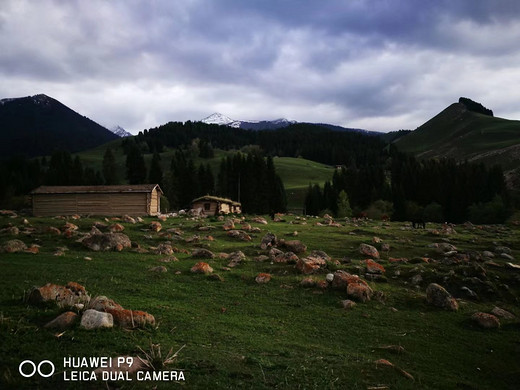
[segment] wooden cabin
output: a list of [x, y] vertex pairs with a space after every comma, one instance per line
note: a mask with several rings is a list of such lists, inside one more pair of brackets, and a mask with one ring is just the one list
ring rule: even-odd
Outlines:
[[213, 196], [207, 195], [193, 200], [191, 204], [191, 209], [202, 209], [204, 214], [212, 216], [220, 214], [241, 214], [241, 204], [230, 199]]
[[140, 185], [118, 185], [96, 186], [42, 186], [32, 191], [33, 216], [40, 216], [71, 215], [75, 214], [84, 215], [114, 215], [119, 216], [127, 214], [134, 216], [156, 215], [160, 213], [160, 197], [163, 192], [158, 184], [144, 184]]

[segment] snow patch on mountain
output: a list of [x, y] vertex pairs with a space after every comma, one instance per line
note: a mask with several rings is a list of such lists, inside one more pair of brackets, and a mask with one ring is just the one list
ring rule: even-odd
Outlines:
[[133, 135], [120, 126], [118, 125], [115, 126], [109, 129], [110, 131], [120, 137], [126, 137], [133, 136]]
[[208, 124], [224, 125], [236, 128], [249, 129], [253, 130], [270, 129], [279, 128], [288, 126], [298, 122], [282, 118], [271, 121], [265, 120], [236, 120], [219, 113], [215, 113], [201, 120], [201, 122]]

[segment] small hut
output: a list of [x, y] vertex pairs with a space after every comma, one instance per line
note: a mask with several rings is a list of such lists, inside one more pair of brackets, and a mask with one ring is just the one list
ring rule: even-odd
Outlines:
[[193, 200], [191, 204], [191, 209], [201, 209], [204, 214], [212, 216], [220, 214], [227, 214], [231, 213], [236, 214], [241, 214], [241, 204], [230, 199], [226, 198], [222, 198], [214, 196], [207, 195]]
[[120, 185], [98, 186], [40, 186], [32, 192], [33, 215], [38, 216], [71, 215], [75, 214], [84, 215], [131, 215], [135, 216], [156, 215], [160, 213], [160, 197], [163, 192], [158, 184], [143, 184], [141, 185]]

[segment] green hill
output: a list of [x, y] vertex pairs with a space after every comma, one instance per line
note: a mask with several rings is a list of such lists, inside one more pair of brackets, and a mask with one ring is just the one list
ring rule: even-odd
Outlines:
[[412, 132], [398, 139], [394, 143], [400, 151], [411, 153], [420, 158], [452, 158], [459, 161], [465, 160], [484, 163], [489, 166], [495, 164], [500, 164], [511, 180], [520, 170], [520, 121], [499, 118], [470, 110], [465, 104], [460, 102], [453, 104]]

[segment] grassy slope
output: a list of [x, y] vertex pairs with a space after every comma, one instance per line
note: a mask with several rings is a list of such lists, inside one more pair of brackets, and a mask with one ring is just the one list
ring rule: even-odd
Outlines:
[[[309, 184], [313, 184], [317, 183], [321, 185], [326, 181], [332, 179], [333, 168], [323, 164], [301, 158], [281, 157], [276, 157], [274, 160], [275, 167], [283, 182], [286, 189], [288, 200], [288, 207], [291, 209], [301, 209], [303, 206], [304, 198]], [[101, 169], [103, 156], [108, 146], [110, 146], [115, 154], [118, 171], [118, 175], [121, 180], [125, 177], [125, 156], [119, 146], [120, 139], [84, 152], [78, 153], [84, 163], [97, 169]], [[215, 150], [215, 157], [211, 159], [195, 159], [195, 165], [202, 163], [210, 165], [215, 176], [216, 177], [220, 168], [221, 159], [234, 152], [219, 150]], [[161, 155], [161, 160], [164, 171], [168, 170], [174, 151], [173, 149], [167, 149]], [[149, 167], [152, 156], [151, 154], [145, 154], [145, 161]]]
[[[161, 255], [131, 253], [96, 253], [85, 250], [75, 240], [38, 233], [30, 237], [20, 237], [27, 243], [38, 241], [43, 245], [40, 254], [0, 254], [3, 282], [0, 294], [0, 328], [3, 336], [0, 345], [0, 388], [38, 387], [43, 388], [64, 388], [59, 377], [40, 381], [21, 378], [17, 371], [18, 364], [25, 359], [54, 361], [58, 369], [64, 356], [109, 356], [138, 354], [137, 345], [146, 348], [150, 341], [161, 344], [164, 354], [171, 346], [175, 350], [186, 344], [174, 366], [185, 371], [187, 388], [290, 388], [362, 389], [383, 384], [393, 389], [499, 389], [515, 389], [520, 372], [517, 359], [520, 342], [518, 321], [502, 321], [501, 330], [482, 331], [469, 322], [470, 315], [477, 310], [489, 311], [496, 302], [488, 300], [477, 302], [462, 301], [460, 312], [448, 312], [425, 305], [424, 289], [431, 280], [441, 281], [453, 271], [458, 275], [472, 270], [473, 266], [393, 265], [383, 260], [389, 283], [371, 283], [372, 287], [387, 294], [386, 303], [372, 301], [348, 311], [339, 308], [339, 301], [346, 298], [343, 292], [302, 289], [298, 284], [303, 278], [292, 265], [251, 261], [259, 251], [258, 244], [265, 231], [275, 232], [280, 238], [296, 229], [309, 251], [320, 248], [337, 260], [347, 255], [353, 262], [339, 267], [358, 274], [363, 257], [356, 251], [361, 242], [369, 243], [375, 234], [390, 244], [394, 257], [424, 255], [430, 251], [425, 245], [440, 239], [427, 231], [402, 229], [397, 223], [383, 228], [379, 222], [335, 228], [295, 224], [290, 216], [287, 222], [259, 226], [263, 231], [249, 243], [231, 241], [221, 229], [222, 222], [206, 221], [217, 228], [211, 233], [216, 241], [204, 241], [196, 246], [205, 246], [216, 252], [242, 250], [250, 260], [228, 272], [221, 269], [228, 262], [217, 259], [208, 261], [226, 281], [219, 282], [188, 272], [196, 260], [185, 254], [178, 254], [179, 262], [160, 263]], [[88, 332], [75, 327], [59, 337], [40, 327], [58, 314], [58, 309], [27, 306], [20, 299], [29, 288], [50, 282], [64, 284], [69, 281], [80, 282], [93, 295], [106, 295], [128, 308], [145, 310], [155, 315], [159, 325], [154, 329], [127, 331], [116, 329]], [[520, 232], [518, 228], [467, 230], [458, 226], [458, 233], [449, 239], [462, 250], [481, 250], [493, 248], [493, 241], [511, 246], [515, 257], [520, 256]], [[156, 234], [147, 239], [143, 224], [125, 225], [128, 236], [146, 248], [166, 240]], [[508, 284], [517, 297], [519, 292], [514, 274], [485, 266], [490, 281], [495, 285]], [[193, 221], [177, 218], [163, 223], [164, 228], [179, 227], [185, 231], [184, 238], [198, 233]], [[394, 371], [376, 367], [373, 362], [382, 358], [389, 360], [415, 377], [414, 383]], [[30, 217], [31, 223], [40, 231], [46, 226], [61, 226], [63, 221]], [[257, 285], [253, 279], [258, 272], [270, 272], [274, 278], [268, 285]], [[397, 356], [376, 347], [391, 344], [404, 346], [406, 352]], [[421, 272], [424, 279], [420, 290], [411, 289], [408, 278]], [[500, 305], [518, 314], [518, 307], [505, 294]], [[65, 257], [51, 256], [55, 247], [65, 245], [70, 249]], [[119, 383], [124, 388], [150, 388], [150, 383]], [[164, 274], [153, 274], [148, 268], [164, 264], [169, 270]], [[88, 231], [94, 219], [76, 221], [82, 231]], [[0, 227], [10, 223], [20, 226], [21, 220], [0, 218]], [[191, 250], [195, 245], [174, 241], [176, 246]], [[170, 388], [171, 383], [157, 383], [158, 388]], [[67, 388], [78, 388], [78, 382], [71, 382]], [[86, 383], [84, 388], [103, 388]], [[0, 243], [10, 238], [1, 234]], [[324, 272], [314, 278], [324, 279]], [[392, 277], [398, 269], [402, 275]]]
[[505, 163], [506, 168], [516, 167], [519, 162], [513, 162], [509, 151], [502, 155], [485, 155], [489, 152], [496, 151], [516, 145], [520, 145], [520, 121], [509, 120], [501, 118], [491, 117], [465, 110], [463, 105], [459, 103], [454, 103], [436, 116], [413, 132], [397, 140], [395, 144], [402, 151], [413, 153], [423, 158], [442, 157], [451, 157], [459, 160], [472, 159], [482, 160], [489, 163]]

